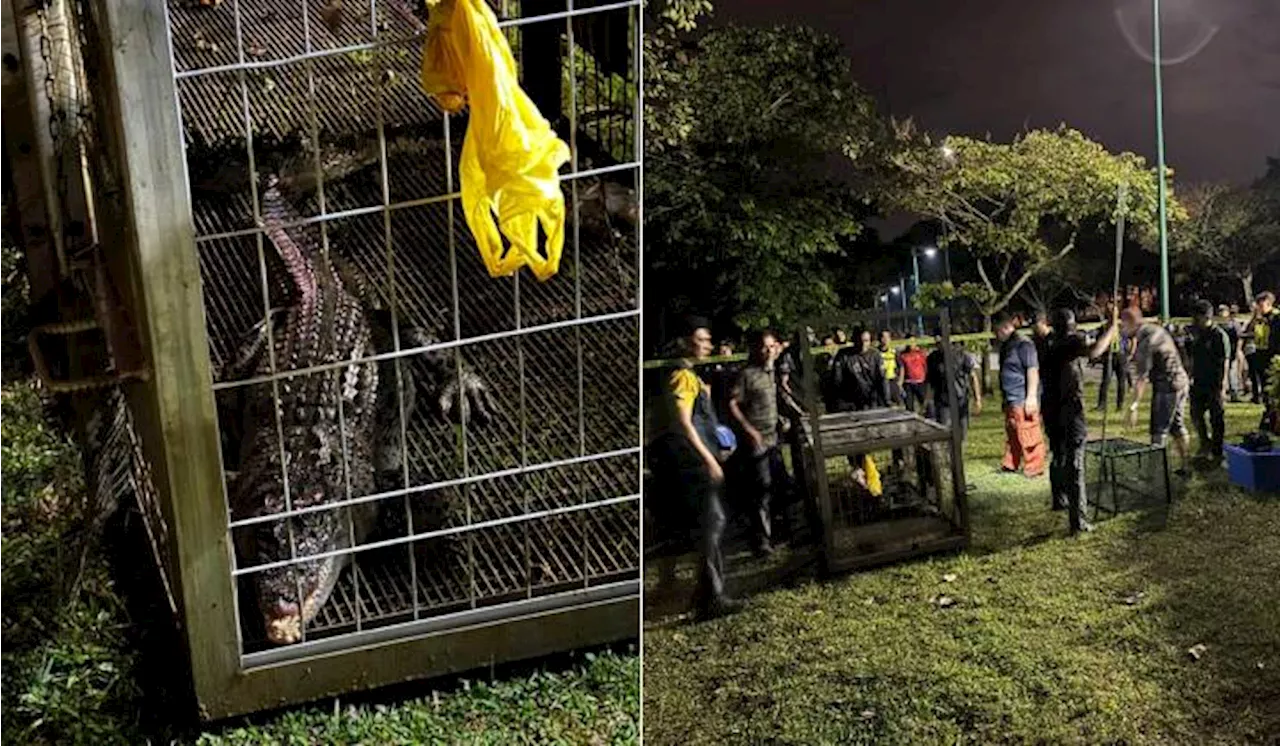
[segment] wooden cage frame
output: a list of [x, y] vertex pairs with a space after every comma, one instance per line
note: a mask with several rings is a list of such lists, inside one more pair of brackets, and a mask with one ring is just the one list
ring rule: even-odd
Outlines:
[[[169, 539], [158, 556], [161, 572], [170, 581], [187, 648], [200, 718], [210, 720], [411, 680], [433, 677], [639, 637], [641, 577], [495, 606], [486, 606], [367, 631], [357, 640], [325, 647], [322, 640], [309, 656], [244, 667], [239, 641], [228, 511], [223, 496], [222, 460], [196, 242], [166, 1], [147, 0], [85, 0], [93, 20], [94, 43], [86, 45], [86, 66], [94, 65], [101, 89], [93, 92], [105, 173], [92, 180], [106, 184], [98, 198], [113, 201], [116, 209], [95, 215], [92, 221], [111, 279], [129, 316], [150, 375], [120, 383], [149, 466]], [[644, 166], [637, 151], [635, 169], [638, 179]], [[634, 56], [640, 58], [637, 16]], [[632, 7], [635, 3], [617, 3], [605, 9]], [[12, 40], [6, 23], [6, 49]], [[50, 217], [60, 209], [46, 205]]]
[[[897, 561], [924, 554], [961, 550], [969, 544], [969, 514], [963, 458], [963, 439], [960, 418], [952, 417], [950, 429], [919, 418], [930, 425], [919, 432], [900, 437], [866, 442], [853, 441], [836, 445], [823, 441], [844, 425], [845, 414], [820, 414], [816, 368], [812, 350], [802, 325], [793, 344], [800, 344], [802, 395], [805, 412], [796, 450], [798, 481], [806, 485], [807, 498], [815, 503], [810, 511], [820, 522], [820, 563], [824, 573], [833, 574]], [[896, 449], [928, 444], [946, 444], [950, 451], [952, 493], [956, 515], [952, 530], [943, 536], [929, 537], [913, 542], [910, 547], [867, 553], [842, 552], [837, 546], [834, 505], [826, 467], [826, 459], [835, 456], [856, 456], [876, 450]], [[854, 314], [847, 317], [852, 322], [873, 323], [898, 318], [914, 320], [918, 317], [937, 319], [941, 334], [943, 356], [951, 401], [958, 401], [953, 373], [956, 364], [951, 343], [951, 327], [949, 309], [943, 308], [933, 312], [904, 311]]]

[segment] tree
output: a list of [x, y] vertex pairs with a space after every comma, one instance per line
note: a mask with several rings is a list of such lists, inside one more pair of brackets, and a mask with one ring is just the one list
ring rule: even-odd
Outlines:
[[1268, 173], [1248, 188], [1236, 188], [1223, 184], [1200, 184], [1187, 189], [1183, 201], [1189, 217], [1171, 236], [1171, 251], [1180, 268], [1188, 272], [1228, 278], [1239, 282], [1247, 305], [1252, 302], [1254, 272], [1258, 266], [1280, 255], [1280, 159], [1269, 159]]
[[698, 23], [713, 11], [710, 0], [651, 0], [645, 4], [645, 31], [643, 38], [645, 100], [644, 121], [646, 148], [651, 152], [658, 152], [679, 145], [691, 132], [694, 122], [693, 102], [682, 94], [682, 75], [693, 51], [690, 37], [698, 29]]
[[[803, 27], [715, 29], [680, 51], [678, 88], [667, 87], [658, 101], [646, 98], [648, 127], [661, 131], [648, 141], [646, 157], [646, 273], [647, 297], [660, 307], [646, 309], [646, 314], [695, 311], [743, 328], [790, 324], [832, 308], [838, 300], [824, 260], [842, 253], [849, 238], [857, 235], [871, 207], [854, 186], [858, 161], [845, 155], [861, 147], [865, 153], [882, 127], [871, 101], [851, 80], [848, 57], [835, 39]], [[670, 62], [646, 62], [649, 75], [654, 69]]]
[[[1128, 152], [1116, 155], [1072, 129], [1061, 127], [1055, 131], [1033, 130], [1006, 145], [962, 137], [948, 137], [940, 147], [917, 148], [897, 157], [905, 173], [897, 200], [909, 210], [941, 220], [945, 224], [944, 243], [966, 247], [975, 260], [979, 282], [959, 285], [950, 294], [972, 300], [989, 324], [990, 316], [1006, 308], [1033, 280], [1045, 276], [1074, 251], [1085, 234], [1109, 227], [1117, 217], [1117, 190], [1123, 184], [1128, 187], [1127, 227], [1135, 235], [1152, 242], [1156, 230], [1157, 178], [1141, 157]], [[1177, 221], [1183, 214], [1176, 202], [1171, 202], [1170, 217]]]

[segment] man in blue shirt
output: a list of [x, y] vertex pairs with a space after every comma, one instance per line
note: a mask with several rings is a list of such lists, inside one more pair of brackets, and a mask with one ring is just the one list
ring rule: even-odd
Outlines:
[[1013, 318], [1008, 313], [1000, 313], [995, 320], [995, 334], [1000, 343], [1000, 380], [1005, 418], [1006, 439], [1002, 467], [1005, 472], [1017, 472], [1020, 467], [1027, 478], [1036, 478], [1045, 473], [1045, 451], [1040, 412], [1040, 379], [1039, 362], [1035, 344], [1017, 332]]

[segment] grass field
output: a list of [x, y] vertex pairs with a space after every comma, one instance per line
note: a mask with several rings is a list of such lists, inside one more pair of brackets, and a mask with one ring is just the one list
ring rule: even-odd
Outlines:
[[[1168, 516], [1122, 515], [1077, 540], [1066, 536], [1066, 516], [1049, 510], [1048, 481], [996, 473], [1002, 440], [1001, 416], [992, 408], [975, 420], [966, 449], [968, 478], [977, 488], [972, 497], [972, 546], [962, 555], [942, 556], [756, 595], [746, 612], [702, 625], [668, 619], [647, 625], [644, 643], [644, 743], [659, 746], [709, 744], [1280, 744], [1280, 499], [1248, 496], [1230, 486], [1222, 472], [1177, 482], [1174, 507]], [[1228, 436], [1255, 428], [1259, 407], [1229, 404]], [[1126, 432], [1113, 411], [1107, 433], [1144, 440], [1144, 426]], [[933, 601], [942, 594], [955, 602], [945, 607]], [[1095, 413], [1091, 433], [1101, 426]]]
[[[121, 572], [109, 547], [121, 539], [109, 534], [82, 554], [80, 515], [84, 491], [77, 452], [64, 436], [50, 428], [31, 384], [15, 382], [4, 387], [0, 420], [3, 473], [3, 743], [18, 745], [196, 743], [206, 746], [302, 744], [633, 744], [638, 742], [640, 662], [635, 649], [567, 655], [555, 661], [502, 669], [490, 680], [490, 672], [318, 704], [202, 730], [191, 723], [196, 705], [182, 696], [170, 649], [144, 653], [145, 643], [168, 622], [164, 615], [133, 615], [114, 585]], [[134, 552], [131, 562], [146, 561]]]

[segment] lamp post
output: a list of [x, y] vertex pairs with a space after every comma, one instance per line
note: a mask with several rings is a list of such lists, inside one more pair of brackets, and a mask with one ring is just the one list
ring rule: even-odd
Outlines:
[[1167, 324], [1170, 319], [1169, 262], [1168, 251], [1167, 220], [1167, 203], [1163, 123], [1160, 0], [1153, 0], [1153, 46], [1158, 182], [1158, 205], [1161, 281], [1160, 295], [1162, 321]]
[[[921, 283], [920, 277], [919, 258], [920, 248], [912, 246], [912, 252], [913, 274], [913, 305], [915, 302], [915, 298], [918, 294]], [[926, 258], [933, 258], [937, 252], [937, 248], [932, 246], [922, 248]], [[917, 312], [917, 334], [922, 337], [924, 333], [922, 315]]]
[[[892, 311], [892, 303], [891, 296], [898, 296], [903, 307], [905, 307], [905, 294], [902, 289], [902, 280], [900, 276], [898, 284], [893, 285], [888, 288], [888, 293], [886, 305], [886, 310], [890, 315]], [[892, 316], [887, 317], [887, 323], [885, 328], [892, 330], [893, 326]]]

